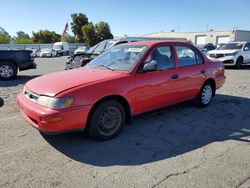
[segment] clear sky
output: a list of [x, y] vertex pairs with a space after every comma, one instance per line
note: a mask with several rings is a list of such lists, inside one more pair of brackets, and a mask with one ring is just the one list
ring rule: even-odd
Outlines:
[[101, 21], [105, 21], [109, 23], [112, 33], [116, 36], [137, 36], [154, 32], [163, 31], [169, 31], [173, 29], [181, 31], [204, 31], [208, 29], [222, 30], [237, 29], [250, 30], [250, 0], [60, 0], [2, 0], [0, 3], [0, 25], [13, 36], [18, 31], [23, 31], [29, 34], [33, 31], [37, 31], [41, 29], [48, 29], [61, 34], [66, 23], [71, 21], [70, 14], [81, 12], [86, 14], [90, 21], [94, 23]]

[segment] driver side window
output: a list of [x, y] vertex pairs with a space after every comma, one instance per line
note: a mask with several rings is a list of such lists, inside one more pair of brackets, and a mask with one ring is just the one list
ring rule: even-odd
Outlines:
[[153, 61], [155, 61], [157, 65], [157, 70], [167, 70], [175, 67], [173, 51], [171, 47], [169, 46], [161, 46], [163, 47], [158, 47], [153, 50], [147, 58], [145, 62], [145, 63], [149, 63]]

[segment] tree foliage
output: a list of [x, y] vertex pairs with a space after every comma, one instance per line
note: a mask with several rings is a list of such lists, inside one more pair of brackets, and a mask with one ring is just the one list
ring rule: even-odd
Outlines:
[[45, 30], [41, 30], [37, 32], [32, 32], [32, 39], [34, 43], [52, 43], [57, 42], [61, 40], [61, 35], [58, 34], [53, 31]]
[[77, 40], [77, 42], [84, 42], [84, 39], [82, 31], [82, 27], [87, 24], [89, 23], [88, 20], [87, 16], [85, 14], [81, 13], [75, 13], [71, 14], [72, 21], [71, 24], [71, 29], [75, 36]]
[[109, 24], [103, 21], [98, 22], [95, 26], [96, 34], [97, 39], [99, 42], [106, 39], [113, 39], [113, 36], [111, 32]]
[[5, 29], [0, 26], [0, 44], [9, 44], [11, 41], [12, 40], [10, 35], [9, 35], [7, 31], [5, 31]]
[[14, 39], [16, 44], [29, 44], [33, 43], [33, 42], [28, 34], [22, 31], [20, 31], [16, 32], [16, 34], [18, 36], [14, 37]]
[[82, 25], [82, 29], [83, 37], [85, 42], [88, 46], [92, 46], [96, 44], [97, 42], [96, 34], [95, 29], [95, 28], [92, 22], [88, 24], [87, 24], [83, 26]]
[[11, 38], [9, 36], [2, 34], [0, 34], [0, 44], [9, 44], [11, 42]]
[[22, 31], [19, 31], [15, 33], [17, 34], [16, 39], [30, 39], [30, 38], [28, 34]]
[[75, 37], [72, 36], [68, 34], [65, 34], [61, 36], [61, 41], [63, 42], [74, 43], [75, 41]]

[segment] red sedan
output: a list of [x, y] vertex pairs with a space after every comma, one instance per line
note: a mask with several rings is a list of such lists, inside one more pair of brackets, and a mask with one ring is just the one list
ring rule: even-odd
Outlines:
[[201, 107], [207, 106], [215, 94], [216, 89], [220, 88], [225, 83], [224, 68], [222, 63], [211, 61], [192, 45], [186, 42], [166, 41], [148, 41], [146, 42], [137, 42], [124, 44], [114, 47], [97, 57], [84, 67], [77, 69], [50, 74], [36, 78], [28, 82], [25, 86], [22, 93], [18, 94], [17, 101], [20, 111], [24, 118], [34, 127], [45, 133], [52, 133], [70, 131], [80, 129], [86, 129], [89, 135], [95, 139], [104, 140], [110, 139], [119, 134], [126, 122], [130, 122], [132, 116], [157, 109], [165, 107], [188, 100], [194, 100], [197, 105]]

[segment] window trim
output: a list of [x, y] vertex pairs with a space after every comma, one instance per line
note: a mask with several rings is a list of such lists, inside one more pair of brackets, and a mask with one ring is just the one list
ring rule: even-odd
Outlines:
[[[205, 64], [205, 60], [203, 55], [194, 47], [190, 45], [186, 44], [175, 44], [177, 45], [173, 45], [175, 51], [175, 55], [177, 66], [175, 67], [179, 68], [192, 67], [192, 66], [203, 65]], [[202, 63], [200, 64], [195, 64], [184, 66], [180, 66], [179, 60], [176, 47], [178, 46], [182, 47], [186, 47], [192, 50], [195, 54], [199, 55], [202, 61]]]

